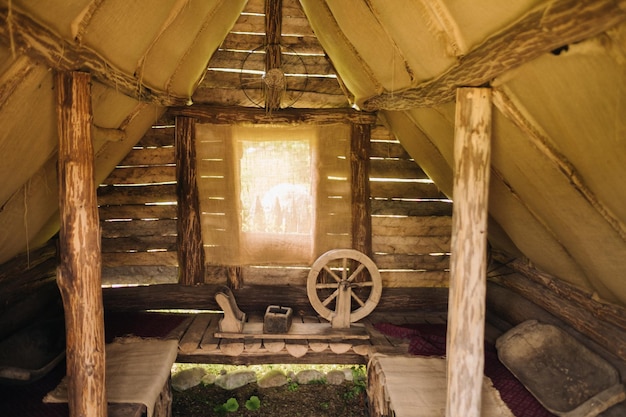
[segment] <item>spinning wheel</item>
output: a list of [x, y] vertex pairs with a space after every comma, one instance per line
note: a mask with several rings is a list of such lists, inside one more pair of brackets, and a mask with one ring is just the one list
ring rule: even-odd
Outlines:
[[351, 323], [362, 319], [374, 310], [381, 296], [382, 290], [382, 283], [379, 271], [373, 261], [363, 253], [352, 249], [335, 249], [327, 252], [320, 256], [313, 264], [307, 278], [307, 295], [312, 306], [319, 315], [330, 321], [333, 328], [349, 328]]

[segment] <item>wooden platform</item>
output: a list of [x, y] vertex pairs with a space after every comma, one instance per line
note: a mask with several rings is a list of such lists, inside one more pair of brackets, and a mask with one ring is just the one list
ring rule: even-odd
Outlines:
[[[321, 330], [328, 329], [328, 322], [320, 317], [310, 316], [295, 316], [292, 325], [294, 329], [291, 333], [300, 333], [298, 337], [270, 335], [266, 337], [259, 337], [257, 332], [253, 330], [243, 338], [224, 333], [222, 338], [215, 337], [219, 330], [218, 326], [222, 313], [207, 312], [190, 316], [176, 331], [180, 340], [177, 362], [231, 364], [235, 365], [250, 364], [292, 363], [339, 364], [367, 364], [370, 354], [378, 352], [393, 354], [406, 354], [408, 349], [408, 341], [386, 336], [374, 329], [373, 324], [381, 322], [387, 322], [395, 324], [412, 323], [445, 323], [446, 312], [429, 312], [389, 314], [379, 314], [375, 312], [355, 324], [357, 336], [345, 338], [341, 330], [335, 334]], [[248, 329], [259, 329], [264, 317], [260, 314], [248, 314], [246, 325]], [[303, 338], [312, 328], [321, 329], [318, 334]]]

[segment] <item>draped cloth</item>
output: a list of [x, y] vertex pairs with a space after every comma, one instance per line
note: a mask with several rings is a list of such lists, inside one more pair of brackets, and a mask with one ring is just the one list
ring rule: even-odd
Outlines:
[[[107, 402], [112, 403], [140, 403], [146, 406], [148, 413], [148, 417], [152, 417], [154, 410], [154, 406], [163, 388], [170, 376], [171, 368], [177, 356], [178, 341], [133, 337], [125, 337], [116, 339], [105, 347], [106, 353], [106, 386]], [[68, 402], [67, 389], [67, 377], [64, 377], [59, 385], [45, 396], [43, 402], [58, 403]]]

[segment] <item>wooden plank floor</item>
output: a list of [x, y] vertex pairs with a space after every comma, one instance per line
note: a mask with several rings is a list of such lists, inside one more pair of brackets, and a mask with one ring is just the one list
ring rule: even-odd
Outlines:
[[[245, 338], [247, 339], [221, 339], [215, 337], [222, 314], [212, 312], [192, 315], [174, 332], [174, 336], [179, 338], [179, 352], [176, 362], [225, 364], [240, 365], [282, 363], [341, 364], [367, 364], [370, 353], [381, 352], [391, 354], [405, 354], [408, 349], [408, 340], [393, 338], [378, 332], [374, 327], [375, 323], [386, 322], [399, 325], [410, 323], [445, 323], [446, 312], [408, 312], [379, 314], [375, 312], [358, 322], [366, 329], [369, 339], [354, 340], [326, 339], [306, 339], [296, 340]], [[303, 323], [327, 323], [326, 320], [313, 316], [297, 316], [292, 320]], [[262, 314], [248, 314], [247, 321], [251, 323], [260, 323], [264, 320]]]

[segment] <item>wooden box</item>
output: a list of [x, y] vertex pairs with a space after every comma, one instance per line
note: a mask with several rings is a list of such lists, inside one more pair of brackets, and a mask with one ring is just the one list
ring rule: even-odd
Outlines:
[[271, 305], [267, 307], [264, 318], [263, 333], [287, 333], [291, 325], [293, 312], [292, 308], [288, 307], [283, 307], [275, 305]]

